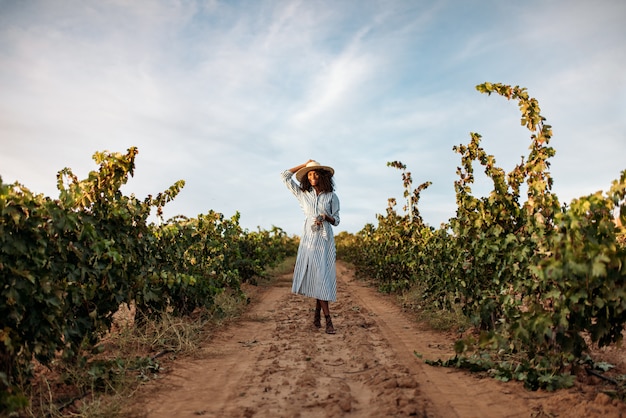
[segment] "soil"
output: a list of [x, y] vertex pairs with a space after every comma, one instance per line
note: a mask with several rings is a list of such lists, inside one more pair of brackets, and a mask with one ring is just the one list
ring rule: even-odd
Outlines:
[[[161, 377], [142, 386], [125, 414], [151, 418], [198, 417], [405, 417], [626, 417], [626, 405], [606, 394], [608, 383], [595, 377], [581, 377], [573, 388], [554, 392], [526, 390], [520, 382], [505, 382], [459, 370], [426, 365], [415, 353], [429, 359], [447, 359], [453, 356], [454, 335], [432, 331], [402, 310], [392, 297], [383, 295], [354, 277], [354, 271], [346, 264], [337, 262], [338, 301], [331, 304], [332, 317], [337, 333], [330, 335], [312, 325], [314, 300], [290, 293], [291, 275], [284, 275], [270, 287], [256, 287], [248, 311], [235, 322], [217, 332], [196, 359], [182, 358], [170, 362]], [[603, 354], [613, 362], [624, 360], [620, 349], [612, 349]]]

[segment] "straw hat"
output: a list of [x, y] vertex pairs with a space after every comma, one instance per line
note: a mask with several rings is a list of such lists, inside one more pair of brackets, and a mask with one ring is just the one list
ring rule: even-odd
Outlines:
[[311, 161], [306, 164], [306, 166], [296, 172], [295, 176], [298, 181], [302, 183], [302, 179], [306, 176], [309, 171], [318, 170], [325, 170], [330, 172], [331, 176], [334, 175], [334, 168], [327, 166], [322, 166], [319, 162], [315, 161]]

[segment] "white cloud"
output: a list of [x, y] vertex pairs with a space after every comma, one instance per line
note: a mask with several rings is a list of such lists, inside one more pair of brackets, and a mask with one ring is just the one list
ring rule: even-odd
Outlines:
[[527, 152], [529, 134], [520, 125], [516, 105], [501, 98], [481, 96], [473, 87], [484, 80], [524, 85], [539, 100], [548, 122], [554, 124], [556, 155], [552, 166], [558, 191], [568, 197], [608, 186], [624, 166], [626, 119], [625, 89], [626, 34], [621, 21], [626, 6], [616, 2], [538, 2], [518, 6], [500, 2], [469, 7], [465, 2], [333, 2], [329, 1], [189, 2], [172, 1], [120, 2], [79, 1], [54, 3], [44, 2], [0, 2], [0, 174], [5, 182], [19, 180], [34, 191], [55, 194], [56, 172], [67, 165], [83, 176], [96, 167], [90, 157], [97, 150], [125, 151], [129, 146], [139, 146], [136, 175], [125, 188], [141, 195], [158, 193], [182, 177], [188, 185], [166, 211], [168, 215], [183, 213], [191, 217], [214, 208], [229, 216], [240, 210], [243, 224], [248, 228], [282, 226], [291, 233], [300, 232], [300, 210], [279, 180], [278, 172], [314, 157], [335, 166], [343, 211], [341, 228], [354, 232], [385, 210], [388, 197], [402, 195], [400, 175], [385, 162], [399, 159], [408, 165], [416, 184], [429, 180], [434, 184], [422, 194], [421, 207], [426, 221], [436, 225], [454, 214], [453, 182], [459, 159], [451, 150], [453, 144], [467, 143], [471, 131], [482, 134], [485, 147], [507, 171]]

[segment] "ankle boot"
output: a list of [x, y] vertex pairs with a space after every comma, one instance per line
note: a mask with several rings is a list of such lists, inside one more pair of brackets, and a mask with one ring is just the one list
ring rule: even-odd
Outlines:
[[321, 309], [316, 309], [315, 312], [314, 319], [313, 323], [316, 328], [321, 328]]
[[335, 334], [335, 330], [330, 315], [325, 315], [326, 325], [326, 333], [329, 334]]

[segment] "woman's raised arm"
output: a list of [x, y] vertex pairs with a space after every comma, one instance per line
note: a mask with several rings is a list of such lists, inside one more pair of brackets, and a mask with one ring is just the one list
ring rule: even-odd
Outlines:
[[299, 166], [292, 167], [292, 168], [287, 171], [289, 171], [293, 173], [295, 173], [299, 170], [305, 167], [309, 162], [314, 161], [315, 160], [309, 159], [306, 163], [298, 165]]

